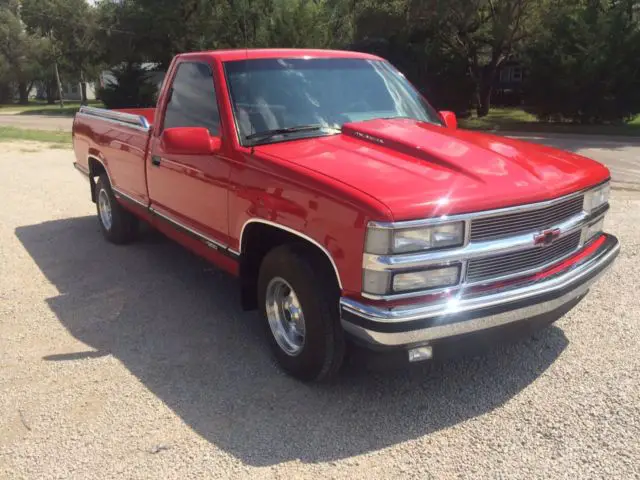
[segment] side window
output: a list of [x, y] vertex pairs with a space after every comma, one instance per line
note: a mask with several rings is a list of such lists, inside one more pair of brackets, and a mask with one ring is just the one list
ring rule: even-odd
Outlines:
[[209, 65], [202, 63], [189, 63], [179, 64], [172, 86], [172, 93], [165, 112], [164, 128], [183, 127], [206, 127], [212, 135], [220, 135], [220, 120], [213, 80], [213, 75]]

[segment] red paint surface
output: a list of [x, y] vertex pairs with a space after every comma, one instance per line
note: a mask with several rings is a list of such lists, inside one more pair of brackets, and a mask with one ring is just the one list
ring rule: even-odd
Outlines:
[[214, 59], [219, 62], [252, 59], [277, 58], [357, 58], [376, 60], [381, 60], [381, 58], [374, 55], [357, 52], [334, 50], [312, 49], [232, 49], [228, 50], [221, 50], [206, 52], [196, 52], [179, 55], [180, 58], [188, 60], [205, 56]]
[[457, 118], [454, 112], [448, 111], [439, 111], [440, 115], [445, 126], [450, 129], [457, 129], [458, 125]]
[[[607, 168], [596, 162], [572, 153], [486, 134], [425, 124], [410, 120], [376, 120], [345, 125], [342, 134], [284, 142], [249, 149], [239, 145], [223, 70], [223, 62], [251, 58], [308, 57], [379, 58], [355, 52], [274, 49], [203, 52], [179, 55], [170, 66], [156, 109], [129, 109], [124, 111], [145, 116], [153, 125], [149, 133], [96, 119], [77, 117], [74, 122], [74, 148], [78, 163], [87, 167], [88, 155], [94, 155], [105, 165], [114, 185], [125, 193], [172, 217], [184, 225], [238, 251], [242, 251], [241, 236], [245, 224], [253, 219], [262, 219], [282, 225], [310, 237], [329, 252], [338, 269], [343, 286], [343, 294], [355, 296], [361, 291], [362, 259], [365, 231], [368, 220], [397, 221], [492, 209], [552, 199], [598, 184], [610, 177]], [[167, 101], [167, 93], [179, 62], [196, 60], [206, 62], [212, 67], [221, 117], [219, 149], [214, 153], [203, 155], [169, 153], [161, 146], [162, 122]], [[199, 241], [161, 225], [161, 229], [181, 243], [229, 271], [238, 273], [235, 263]], [[151, 164], [151, 155], [163, 157], [160, 168]]]
[[161, 137], [162, 147], [165, 151], [176, 154], [195, 154], [193, 155], [210, 154], [216, 152], [220, 149], [221, 141], [219, 137], [211, 136], [206, 128], [200, 127], [182, 127], [180, 128], [169, 128], [164, 130]]

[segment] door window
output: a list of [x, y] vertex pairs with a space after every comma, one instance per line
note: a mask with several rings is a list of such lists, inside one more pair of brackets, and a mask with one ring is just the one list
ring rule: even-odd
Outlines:
[[173, 83], [165, 115], [164, 128], [183, 127], [204, 127], [208, 129], [211, 135], [220, 135], [220, 120], [212, 72], [210, 66], [204, 63], [189, 62], [179, 64]]

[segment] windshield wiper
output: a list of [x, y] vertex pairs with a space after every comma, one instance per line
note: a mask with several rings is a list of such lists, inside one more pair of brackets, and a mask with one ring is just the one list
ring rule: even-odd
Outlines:
[[268, 138], [279, 135], [291, 133], [303, 132], [310, 131], [314, 131], [326, 129], [338, 131], [341, 129], [333, 126], [320, 124], [311, 124], [309, 125], [305, 125], [283, 128], [269, 130], [258, 132], [245, 136], [245, 139], [250, 140], [256, 138]]

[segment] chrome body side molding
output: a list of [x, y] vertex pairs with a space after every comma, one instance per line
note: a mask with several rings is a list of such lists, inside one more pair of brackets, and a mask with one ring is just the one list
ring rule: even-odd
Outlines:
[[146, 132], [150, 130], [151, 125], [144, 116], [92, 107], [82, 106], [76, 115], [87, 118], [97, 118], [124, 126], [140, 130]]

